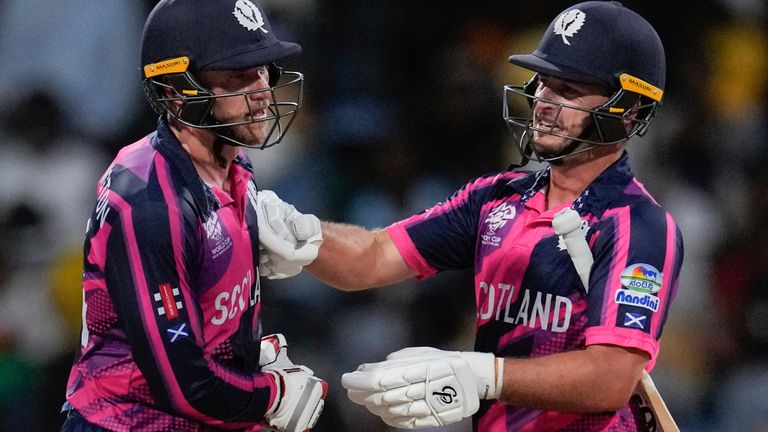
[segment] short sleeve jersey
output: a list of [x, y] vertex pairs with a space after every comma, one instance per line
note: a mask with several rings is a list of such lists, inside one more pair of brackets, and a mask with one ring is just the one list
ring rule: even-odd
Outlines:
[[[652, 368], [659, 350], [659, 341], [670, 304], [676, 293], [683, 256], [682, 236], [672, 217], [650, 195], [632, 173], [625, 154], [596, 178], [574, 202], [558, 208], [546, 209], [546, 197], [542, 190], [549, 180], [549, 168], [529, 173], [506, 172], [479, 178], [466, 185], [445, 202], [387, 228], [388, 232], [408, 265], [422, 277], [453, 269], [474, 268], [477, 327], [475, 350], [510, 357], [533, 357], [579, 349], [595, 344], [608, 344], [642, 350], [650, 356], [648, 371]], [[603, 413], [569, 413], [540, 410], [485, 400], [473, 420], [474, 429], [485, 432], [516, 431], [642, 431], [642, 409], [634, 399], [620, 411]], [[552, 223], [553, 215], [566, 206], [576, 209], [582, 218], [582, 229], [594, 258], [587, 291], [583, 286], [561, 238], [553, 232]]]
[[66, 395], [68, 403], [91, 423], [113, 431], [167, 431], [243, 430], [259, 422], [277, 394], [274, 380], [259, 370], [260, 322], [260, 290], [258, 270], [258, 232], [255, 206], [256, 188], [251, 167], [243, 152], [236, 158], [229, 171], [230, 193], [206, 185], [198, 176], [190, 158], [162, 119], [156, 132], [121, 150], [97, 185], [97, 202], [88, 224], [84, 249], [83, 288], [84, 292], [83, 327], [80, 350], [71, 371]]

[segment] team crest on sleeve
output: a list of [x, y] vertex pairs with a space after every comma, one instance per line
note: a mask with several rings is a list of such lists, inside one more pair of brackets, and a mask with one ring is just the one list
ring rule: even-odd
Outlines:
[[159, 285], [159, 292], [154, 294], [154, 299], [156, 302], [160, 302], [160, 306], [156, 308], [158, 315], [164, 316], [170, 320], [177, 318], [179, 314], [178, 310], [183, 308], [180, 292], [178, 288], [172, 288], [170, 284], [167, 283]]

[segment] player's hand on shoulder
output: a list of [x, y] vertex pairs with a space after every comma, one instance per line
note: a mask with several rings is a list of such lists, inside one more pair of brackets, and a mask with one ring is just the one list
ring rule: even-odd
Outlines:
[[281, 200], [274, 192], [267, 190], [260, 190], [257, 196], [260, 262], [259, 269], [261, 275], [273, 279], [280, 279], [290, 277], [300, 273], [303, 267], [309, 264], [316, 258], [323, 239], [319, 219], [314, 215], [300, 213], [291, 205]]
[[415, 347], [401, 350], [390, 354], [385, 361], [361, 365], [356, 371], [342, 375], [342, 384], [348, 391], [348, 397], [354, 402], [364, 406], [390, 426], [409, 429], [416, 429], [441, 426], [457, 422], [475, 413], [479, 408], [479, 399], [497, 399], [501, 391], [501, 378], [503, 374], [503, 360], [489, 353], [444, 351], [427, 347]]
[[317, 421], [322, 411], [328, 388], [327, 383], [323, 380], [314, 376], [314, 372], [306, 366], [293, 364], [287, 356], [287, 343], [285, 338], [281, 333], [262, 337], [259, 363], [263, 372], [271, 374], [274, 378], [278, 388], [278, 393], [272, 405], [268, 410], [265, 417], [269, 425], [281, 432], [303, 432], [311, 429]]

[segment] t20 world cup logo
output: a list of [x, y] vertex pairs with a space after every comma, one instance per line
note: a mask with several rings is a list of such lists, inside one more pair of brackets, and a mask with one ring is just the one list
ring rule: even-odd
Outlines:
[[513, 219], [516, 215], [516, 208], [513, 206], [506, 203], [502, 203], [491, 211], [484, 222], [487, 223], [488, 231], [489, 234], [494, 234], [497, 230], [506, 225], [508, 221]]

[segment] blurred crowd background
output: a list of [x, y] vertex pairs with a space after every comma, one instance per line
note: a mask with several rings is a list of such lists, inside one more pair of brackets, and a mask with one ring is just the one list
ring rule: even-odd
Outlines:
[[[300, 42], [305, 51], [282, 66], [305, 73], [305, 105], [286, 140], [275, 148], [251, 152], [260, 188], [271, 189], [301, 210], [328, 219], [380, 228], [441, 201], [474, 176], [505, 169], [515, 157], [513, 138], [502, 119], [502, 85], [522, 83], [530, 74], [505, 62], [510, 53], [531, 52], [552, 17], [573, 2], [556, 0], [444, 2], [388, 0], [262, 0], [275, 32], [283, 39]], [[681, 286], [665, 328], [660, 358], [652, 375], [682, 431], [768, 431], [768, 163], [768, 118], [766, 114], [768, 70], [768, 7], [764, 0], [627, 0], [623, 3], [647, 18], [661, 35], [668, 55], [667, 97], [647, 136], [630, 141], [629, 152], [638, 177], [676, 218], [685, 237], [685, 260]], [[140, 91], [139, 39], [145, 17], [155, 2], [146, 0], [0, 0], [0, 309], [0, 431], [55, 431], [63, 420], [59, 412], [81, 325], [81, 255], [85, 223], [95, 202], [95, 183], [117, 151], [153, 130], [156, 120]], [[449, 349], [471, 349], [475, 314], [471, 272], [459, 272], [363, 293], [339, 293], [305, 274], [283, 281], [263, 281], [264, 331], [285, 333], [294, 362], [307, 364], [332, 385], [317, 431], [388, 431], [380, 420], [348, 401], [340, 385], [341, 374], [407, 345], [429, 345]], [[467, 420], [445, 431], [469, 431]]]

